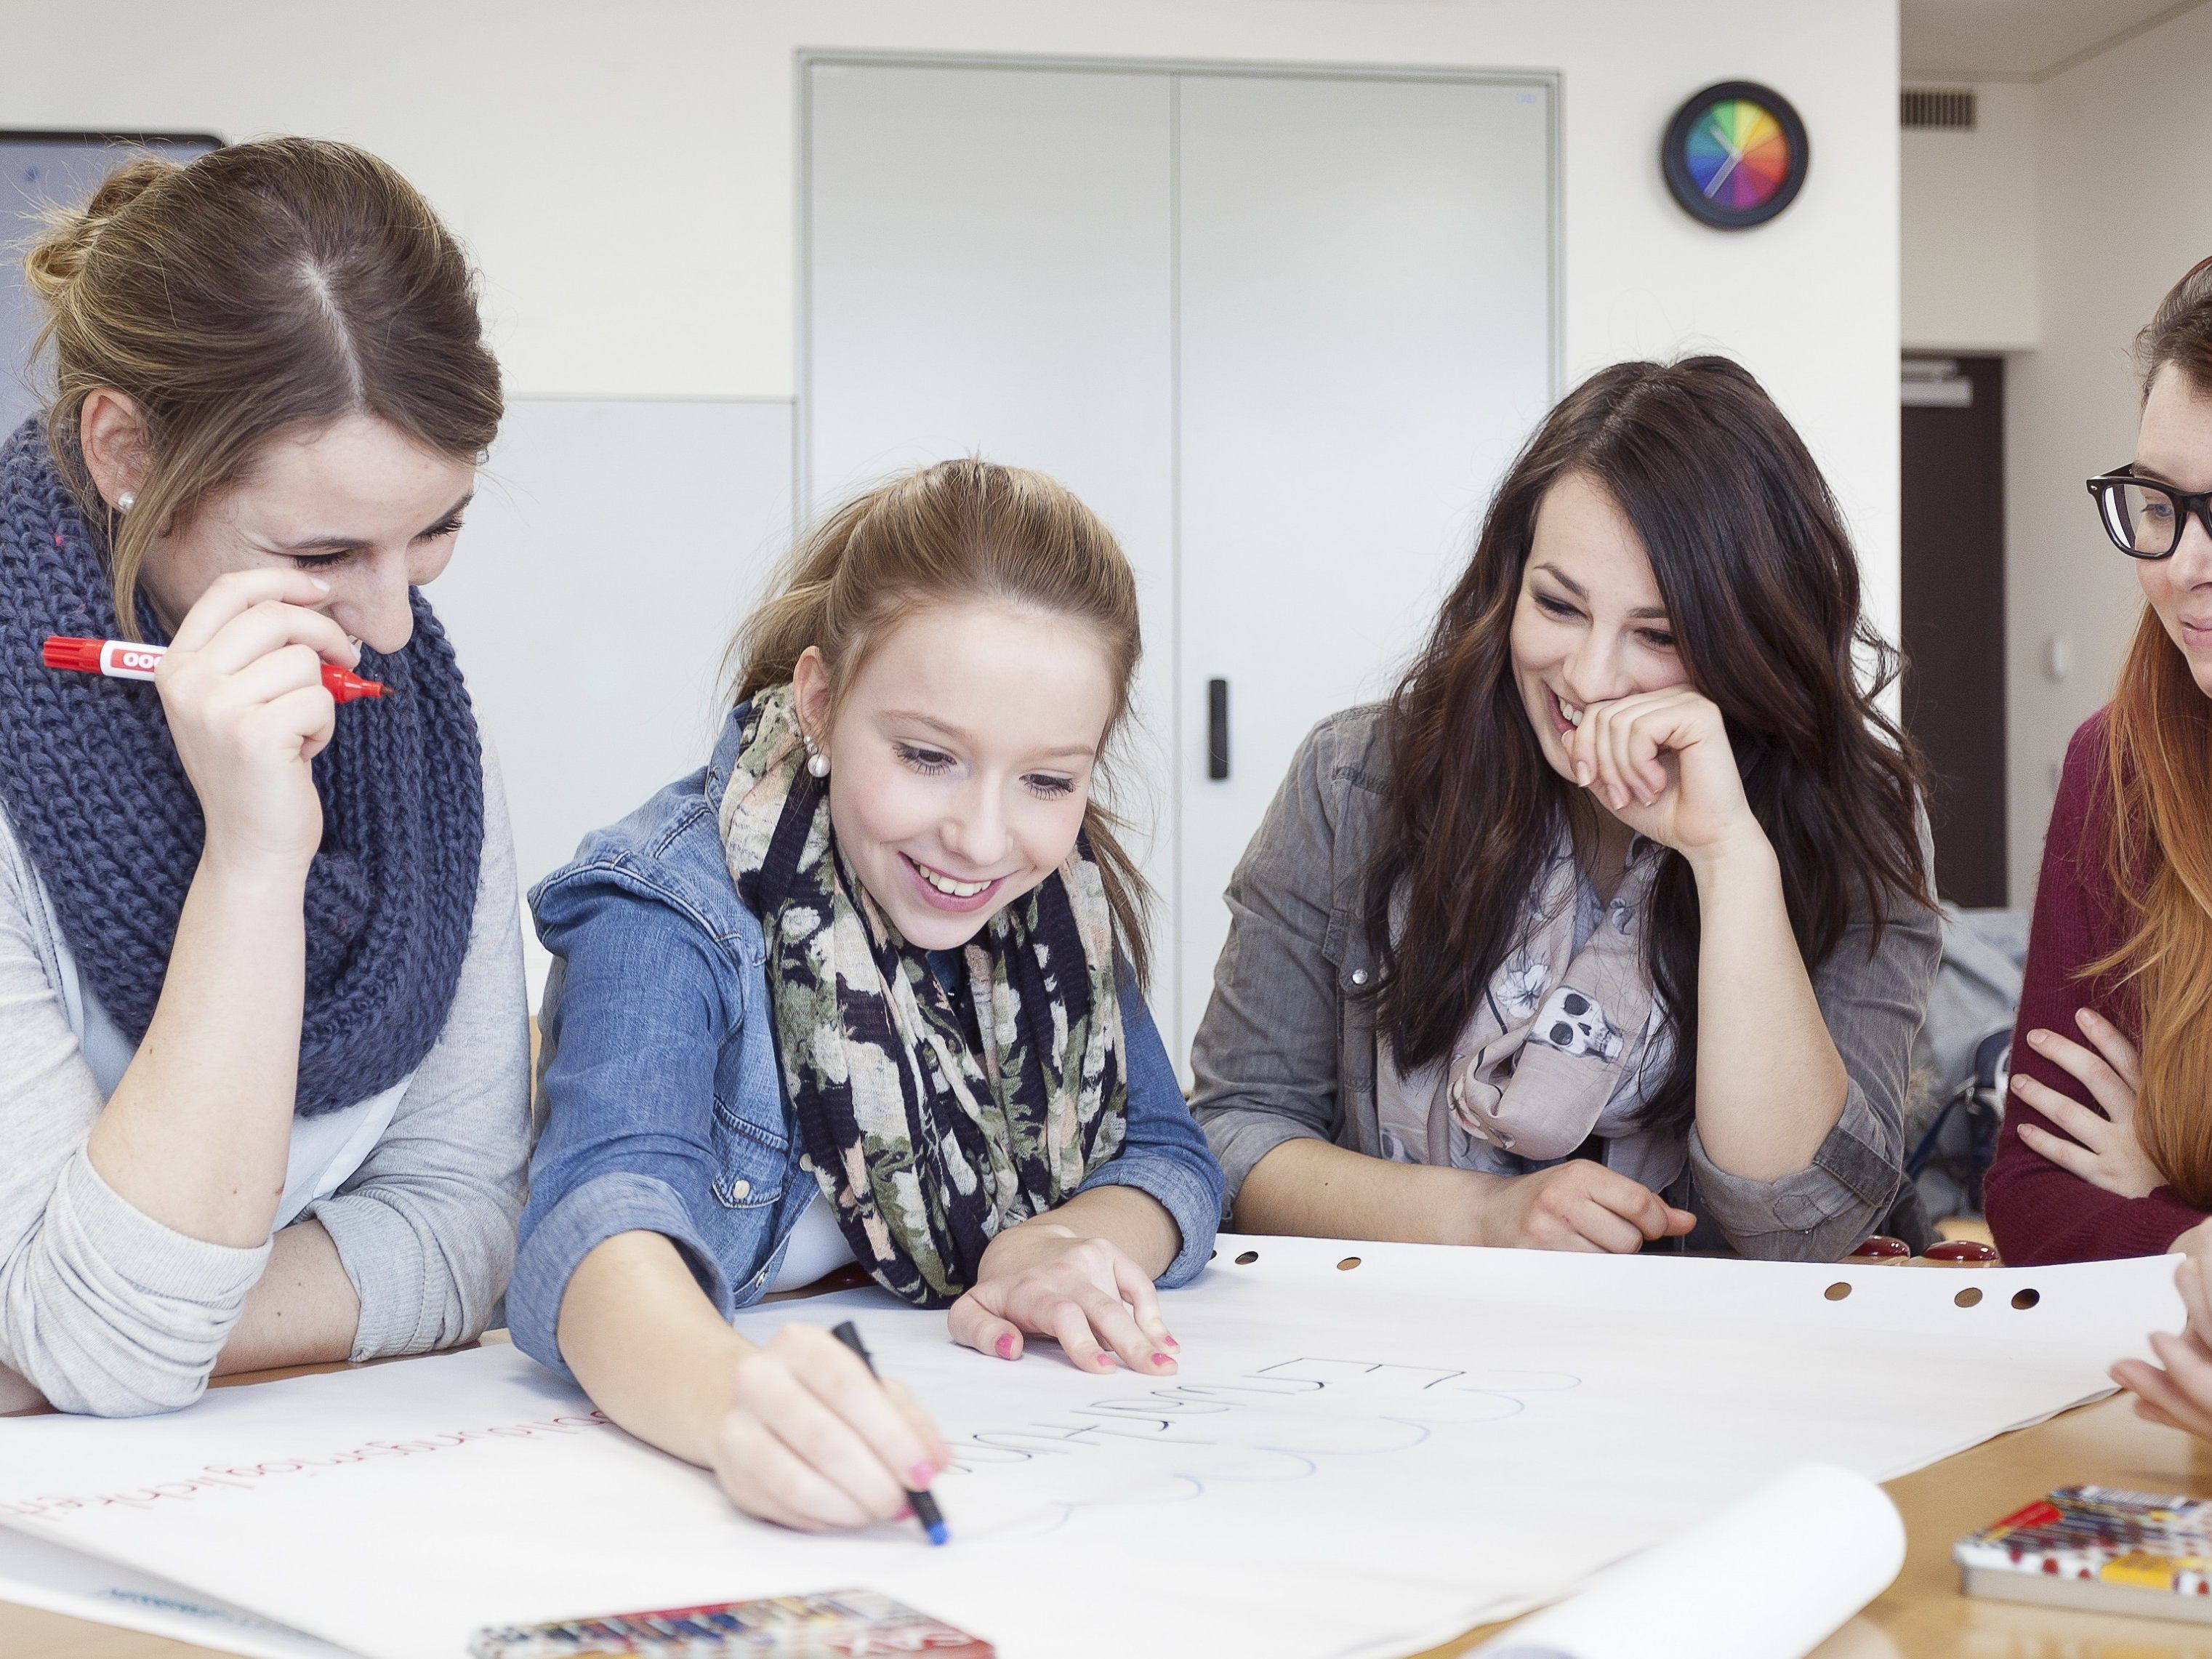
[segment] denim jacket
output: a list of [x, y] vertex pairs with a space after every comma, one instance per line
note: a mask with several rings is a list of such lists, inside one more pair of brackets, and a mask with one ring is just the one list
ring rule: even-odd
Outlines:
[[[704, 1291], [725, 1316], [760, 1298], [774, 1280], [793, 1230], [817, 1191], [783, 1095], [769, 1008], [762, 927], [729, 876], [715, 814], [738, 743], [732, 718], [707, 767], [665, 788], [619, 823], [586, 836], [576, 857], [529, 894], [539, 937], [556, 958], [542, 1010], [541, 1080], [546, 1119], [536, 1153], [507, 1311], [516, 1345], [565, 1376], [555, 1333], [568, 1279], [592, 1248], [629, 1230], [659, 1232], [678, 1245]], [[1182, 1249], [1158, 1282], [1170, 1288], [1194, 1278], [1209, 1256], [1222, 1203], [1223, 1174], [1188, 1111], [1157, 1029], [1126, 969], [1121, 981], [1127, 1092], [1125, 1141], [1082, 1186], [1131, 1185], [1157, 1199], [1181, 1228]]]

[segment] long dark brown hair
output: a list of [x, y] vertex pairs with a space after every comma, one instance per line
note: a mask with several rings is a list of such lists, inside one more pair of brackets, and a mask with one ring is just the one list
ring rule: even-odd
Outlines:
[[[1917, 823], [1922, 772], [1912, 744], [1875, 701], [1898, 672], [1898, 656], [1863, 617], [1857, 562], [1835, 501], [1800, 437], [1749, 372], [1727, 359], [1703, 356], [1672, 364], [1625, 362], [1595, 374], [1554, 408], [1496, 491], [1471, 560], [1387, 709], [1390, 765], [1381, 830], [1367, 876], [1366, 923], [1377, 955], [1376, 1028], [1407, 1070], [1447, 1056], [1506, 953], [1574, 790], [1546, 762], [1513, 675], [1509, 638], [1540, 502], [1556, 483], [1575, 473], [1602, 487], [1643, 543], [1692, 685], [1722, 709], [1753, 811], [1777, 852], [1796, 942], [1809, 967], [1832, 952], [1856, 912], [1880, 924], [1899, 897], [1931, 904]], [[1644, 1103], [1642, 1123], [1685, 1132], [1692, 1117], [1700, 913], [1687, 860], [1668, 850], [1654, 886], [1645, 960], [1676, 1037], [1672, 1072]]]

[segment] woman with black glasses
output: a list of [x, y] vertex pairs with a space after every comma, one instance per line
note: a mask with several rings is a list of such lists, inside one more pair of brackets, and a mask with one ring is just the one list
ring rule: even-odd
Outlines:
[[1987, 1214], [2002, 1255], [2015, 1266], [2205, 1249], [2212, 1237], [2212, 258], [2177, 283], [2136, 343], [2144, 398], [2133, 459], [2087, 482], [2107, 535], [2130, 560], [2147, 602], [2112, 702], [2074, 734], [2046, 838], [2012, 1058], [2011, 1100], [1986, 1189]]

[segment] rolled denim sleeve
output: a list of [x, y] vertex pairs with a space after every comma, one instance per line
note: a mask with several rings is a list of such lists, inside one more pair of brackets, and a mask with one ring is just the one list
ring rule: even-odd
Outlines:
[[712, 1130], [716, 1066], [723, 1041], [743, 1015], [732, 1004], [733, 978], [712, 934], [639, 872], [589, 865], [559, 874], [532, 896], [541, 938], [556, 958], [542, 1017], [541, 1085], [547, 1116], [532, 1165], [531, 1186], [507, 1308], [514, 1343], [548, 1368], [568, 1376], [556, 1342], [559, 1311], [568, 1283], [586, 1255], [605, 1239], [632, 1230], [658, 1232], [677, 1244], [709, 1299], [726, 1316], [732, 1295], [712, 1241], [717, 1234]]
[[587, 1178], [528, 1224], [530, 1243], [520, 1257], [507, 1300], [511, 1334], [517, 1346], [568, 1381], [576, 1381], [559, 1351], [556, 1339], [559, 1310], [567, 1284], [586, 1256], [605, 1240], [631, 1231], [659, 1233], [677, 1245], [711, 1300], [726, 1315], [733, 1300], [730, 1285], [680, 1193], [664, 1180], [622, 1170], [609, 1170]]
[[1125, 1139], [1115, 1158], [1086, 1178], [1079, 1192], [1109, 1185], [1127, 1185], [1146, 1192], [1165, 1208], [1181, 1230], [1181, 1249], [1157, 1282], [1164, 1288], [1176, 1288], [1195, 1277], [1211, 1256], [1223, 1200], [1224, 1179], [1221, 1169], [1184, 1100], [1174, 1068], [1147, 1007], [1125, 964], [1119, 979], [1127, 1080]]
[[1876, 943], [1870, 921], [1856, 921], [1811, 977], [1816, 1000], [1845, 1071], [1848, 1091], [1841, 1115], [1805, 1169], [1769, 1182], [1729, 1173], [1714, 1164], [1693, 1127], [1687, 1146], [1696, 1199], [1745, 1257], [1826, 1262], [1839, 1259], [1864, 1237], [1894, 1199], [1904, 1177], [1903, 1120], [1913, 1040], [1923, 1020], [1942, 952], [1941, 913], [1915, 903], [1894, 904]]

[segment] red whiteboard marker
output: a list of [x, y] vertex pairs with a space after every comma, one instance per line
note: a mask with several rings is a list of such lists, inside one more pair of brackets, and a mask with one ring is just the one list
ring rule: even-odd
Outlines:
[[[153, 681], [156, 665], [167, 649], [159, 645], [52, 635], [44, 641], [42, 654], [46, 667], [119, 678]], [[384, 696], [386, 687], [380, 683], [365, 679], [332, 664], [321, 667], [322, 682], [338, 704]]]

